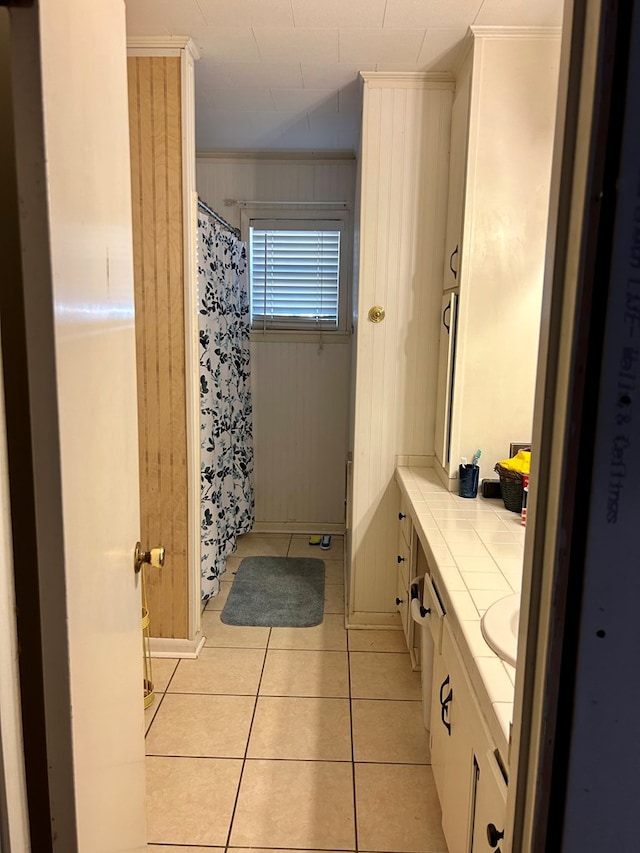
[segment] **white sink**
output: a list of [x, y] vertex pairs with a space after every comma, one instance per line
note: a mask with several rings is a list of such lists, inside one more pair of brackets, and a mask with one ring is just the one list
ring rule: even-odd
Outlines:
[[516, 664], [520, 608], [520, 593], [515, 593], [497, 601], [487, 609], [481, 621], [481, 629], [485, 640], [495, 653], [503, 660], [513, 666]]

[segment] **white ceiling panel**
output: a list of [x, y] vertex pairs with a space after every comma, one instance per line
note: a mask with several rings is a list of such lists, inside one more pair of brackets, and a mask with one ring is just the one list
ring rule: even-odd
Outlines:
[[[235, 67], [236, 63], [216, 62], [210, 59], [202, 58], [195, 65], [195, 74], [196, 94], [200, 91], [212, 91], [216, 89], [230, 89], [234, 88], [234, 81], [233, 74], [231, 69]], [[253, 81], [248, 85], [254, 85]]]
[[[307, 115], [259, 112], [236, 113], [232, 111], [217, 111], [208, 115], [197, 117], [196, 124], [196, 144], [199, 151], [220, 149], [257, 150], [277, 147], [284, 148], [309, 148], [313, 143]], [[331, 129], [330, 134], [335, 138], [335, 132]], [[329, 147], [335, 147], [336, 141]]]
[[211, 110], [211, 106], [209, 102], [209, 94], [206, 90], [200, 89], [196, 85], [195, 96], [195, 106], [196, 116], [207, 115]]
[[362, 93], [361, 86], [358, 80], [356, 79], [338, 91], [338, 109], [341, 114], [345, 113], [353, 115], [359, 114], [362, 102]]
[[334, 150], [338, 148], [338, 133], [324, 126], [317, 129], [305, 128], [293, 128], [289, 129], [274, 140], [273, 146], [276, 142], [278, 146], [288, 150], [304, 150], [311, 151]]
[[351, 114], [342, 114], [338, 113], [330, 116], [320, 116], [314, 113], [309, 113], [309, 122], [312, 130], [318, 130], [323, 126], [336, 132], [354, 132], [357, 127], [358, 116]]
[[286, 28], [265, 27], [253, 29], [255, 34], [262, 60], [268, 62], [298, 62], [307, 61], [313, 63], [325, 63], [330, 64], [338, 62], [338, 29]]
[[355, 149], [358, 136], [358, 126], [360, 119], [360, 114], [356, 115], [336, 115], [322, 119], [311, 114], [309, 115], [310, 129], [310, 134], [312, 138], [323, 133], [332, 135], [336, 147], [343, 150], [350, 149]]
[[305, 88], [330, 89], [334, 88], [338, 89], [350, 83], [357, 78], [359, 70], [358, 65], [352, 65], [339, 63], [333, 65], [302, 63], [301, 69]]
[[183, 0], [179, 3], [174, 0], [126, 0], [126, 18], [127, 34], [132, 35], [194, 35], [205, 23], [201, 10], [196, 0]]
[[[304, 84], [300, 64], [296, 63], [287, 64], [251, 62], [247, 63], [239, 62], [215, 62], [202, 59], [196, 64], [196, 80], [206, 81], [206, 85], [215, 88], [236, 88], [253, 87], [257, 84], [270, 88], [302, 88]], [[328, 86], [319, 86], [313, 88], [332, 88]]]
[[208, 96], [209, 105], [215, 110], [234, 111], [263, 111], [276, 110], [269, 88], [244, 88], [242, 89], [217, 89], [209, 91]]
[[[453, 28], [463, 26], [467, 26], [472, 23], [483, 4], [481, 0], [424, 0], [387, 0], [384, 22], [384, 28]], [[529, 0], [534, 6], [537, 0]]]
[[475, 22], [480, 25], [531, 26], [558, 26], [562, 24], [563, 9], [564, 5], [563, 0], [512, 0], [485, 0]]
[[282, 26], [293, 26], [294, 22], [290, 0], [231, 0], [197, 0], [207, 24], [211, 26], [230, 27]]
[[356, 144], [361, 110], [358, 71], [447, 71], [452, 69], [459, 51], [458, 46], [470, 24], [501, 26], [552, 26], [561, 24], [563, 0], [125, 0], [129, 35], [191, 35], [202, 53], [196, 68], [196, 115], [198, 148], [202, 150], [227, 149], [344, 149]]
[[202, 27], [194, 38], [203, 59], [210, 59], [215, 61], [238, 62], [259, 62], [261, 58], [252, 30], [245, 28], [232, 28]]
[[418, 63], [421, 70], [430, 71], [449, 71], [453, 69], [460, 51], [463, 40], [468, 29], [463, 27], [455, 29], [433, 29], [427, 31], [420, 53]]
[[288, 89], [272, 89], [273, 101], [277, 110], [306, 112], [314, 110], [320, 110], [324, 113], [338, 113], [338, 92], [334, 90]]
[[368, 27], [382, 27], [387, 0], [322, 0], [318, 3], [311, 0], [292, 0], [295, 23], [297, 27], [320, 27], [332, 26], [340, 28], [345, 27], [361, 27], [365, 22]]
[[357, 131], [353, 132], [339, 132], [337, 136], [337, 149], [341, 151], [355, 151], [357, 150], [359, 135]]
[[345, 29], [340, 31], [340, 61], [363, 68], [364, 64], [373, 65], [378, 62], [405, 60], [410, 63], [417, 63], [424, 36], [424, 30], [415, 30]]

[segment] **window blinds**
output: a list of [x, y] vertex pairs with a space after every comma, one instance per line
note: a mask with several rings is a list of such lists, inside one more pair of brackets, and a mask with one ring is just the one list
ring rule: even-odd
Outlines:
[[311, 328], [334, 329], [338, 327], [340, 254], [340, 230], [271, 229], [267, 230], [252, 227], [250, 234], [251, 290], [252, 323], [254, 328], [305, 329]]

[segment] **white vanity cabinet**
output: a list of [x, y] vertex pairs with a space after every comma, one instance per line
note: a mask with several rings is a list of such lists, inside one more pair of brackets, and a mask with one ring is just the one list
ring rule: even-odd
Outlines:
[[[441, 652], [434, 650], [431, 726], [431, 753], [432, 767], [442, 810], [442, 824], [449, 853], [482, 853], [499, 849], [500, 834], [504, 829], [506, 802], [506, 785], [495, 750], [476, 700], [447, 617], [443, 619]], [[488, 824], [494, 826], [497, 845], [489, 846]]]
[[473, 769], [472, 760], [473, 746], [470, 722], [474, 710], [471, 690], [446, 618], [443, 625], [442, 648], [441, 655], [435, 650], [432, 695], [431, 738], [432, 762], [442, 809], [442, 824], [449, 853], [466, 853], [470, 850], [472, 773]]
[[397, 550], [395, 566], [397, 566], [397, 578], [395, 604], [400, 614], [403, 629], [413, 669], [420, 669], [420, 645], [419, 628], [412, 618], [411, 611], [412, 586], [418, 572], [417, 563], [416, 537], [414, 531], [408, 506], [404, 498], [398, 491], [399, 498], [396, 516], [397, 520]]
[[501, 766], [495, 751], [491, 749], [490, 739], [483, 732], [474, 742], [472, 793], [471, 791], [472, 808], [471, 853], [496, 853], [503, 849], [502, 843], [504, 835], [507, 787]]
[[528, 441], [531, 435], [544, 267], [561, 33], [552, 29], [473, 27], [466, 53], [456, 76], [456, 89], [452, 111], [448, 210], [446, 228], [443, 289], [458, 296], [457, 337], [445, 327], [451, 327], [451, 311], [441, 310], [441, 341], [437, 393], [435, 454], [442, 480], [453, 489], [461, 456], [469, 458], [481, 447], [481, 476], [492, 476], [494, 463], [506, 455], [511, 441]]

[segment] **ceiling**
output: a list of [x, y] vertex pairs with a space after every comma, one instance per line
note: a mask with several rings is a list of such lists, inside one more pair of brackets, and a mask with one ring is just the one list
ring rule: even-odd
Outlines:
[[128, 35], [187, 35], [193, 38], [202, 56], [196, 64], [196, 143], [199, 151], [342, 151], [355, 149], [360, 111], [357, 71], [451, 71], [460, 44], [469, 25], [560, 26], [563, 0], [126, 0]]

